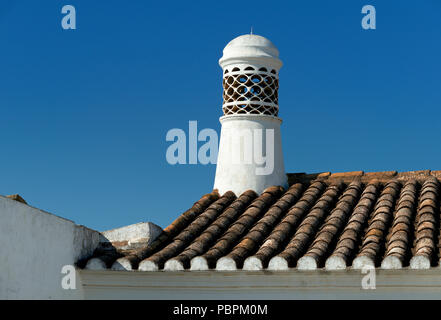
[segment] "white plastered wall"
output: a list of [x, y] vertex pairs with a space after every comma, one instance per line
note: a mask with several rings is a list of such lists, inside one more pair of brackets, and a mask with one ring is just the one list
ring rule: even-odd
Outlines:
[[67, 290], [62, 288], [61, 284], [62, 278], [67, 275], [61, 273], [62, 267], [66, 265], [73, 265], [77, 260], [91, 255], [98, 244], [100, 236], [99, 232], [77, 225], [71, 221], [59, 217], [10, 199], [0, 195], [0, 299], [84, 299], [84, 294], [78, 271], [76, 275], [76, 290]]

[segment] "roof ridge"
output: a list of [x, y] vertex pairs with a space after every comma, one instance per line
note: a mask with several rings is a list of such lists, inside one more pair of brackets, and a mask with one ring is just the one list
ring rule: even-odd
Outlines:
[[392, 179], [396, 179], [401, 182], [411, 180], [409, 179], [422, 180], [430, 176], [432, 176], [441, 181], [441, 170], [418, 170], [414, 171], [405, 171], [401, 172], [395, 171], [378, 171], [369, 172], [359, 171], [337, 172], [334, 173], [330, 172], [306, 173], [302, 172], [298, 173], [287, 173], [288, 177], [289, 185], [299, 182], [310, 182], [314, 180], [324, 180], [328, 181], [341, 180], [346, 183], [352, 182], [354, 178], [359, 178], [363, 182], [368, 182], [374, 179], [384, 182], [388, 181]]

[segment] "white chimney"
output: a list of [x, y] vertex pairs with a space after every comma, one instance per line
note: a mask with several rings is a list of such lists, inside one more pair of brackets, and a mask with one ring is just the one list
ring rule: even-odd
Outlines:
[[249, 189], [259, 193], [269, 186], [276, 185], [287, 187], [287, 177], [285, 173], [281, 143], [280, 126], [282, 121], [278, 116], [278, 74], [282, 65], [277, 48], [267, 39], [261, 36], [250, 34], [246, 34], [233, 39], [223, 50], [223, 57], [218, 61], [223, 70], [223, 115], [220, 119], [222, 126], [214, 188], [222, 194], [231, 189], [237, 196]]

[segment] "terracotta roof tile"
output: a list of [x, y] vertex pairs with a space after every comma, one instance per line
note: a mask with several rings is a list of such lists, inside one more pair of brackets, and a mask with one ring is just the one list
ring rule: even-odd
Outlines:
[[301, 184], [297, 183], [287, 190], [287, 192], [272, 206], [269, 209], [265, 214], [242, 239], [225, 258], [234, 260], [235, 264], [241, 266], [243, 262], [250, 254], [254, 253], [262, 242], [271, 231], [275, 225], [291, 206], [300, 198], [303, 187]]
[[428, 263], [432, 264], [437, 263], [436, 258], [438, 258], [438, 252], [436, 252], [438, 243], [437, 238], [439, 234], [439, 217], [440, 213], [439, 206], [439, 199], [440, 195], [439, 188], [439, 183], [436, 178], [430, 177], [423, 183], [419, 200], [415, 224], [415, 238], [413, 252], [412, 251], [414, 257], [424, 257]]
[[286, 191], [279, 187], [269, 187], [260, 195], [248, 190], [238, 197], [229, 192], [221, 196], [215, 191], [204, 196], [189, 209], [181, 215], [149, 246], [131, 250], [121, 250], [117, 243], [97, 249], [89, 263], [113, 268], [136, 269], [143, 271], [166, 270], [234, 270], [238, 269], [253, 270], [269, 269], [276, 270], [291, 268], [308, 269], [324, 268], [328, 270], [351, 268], [376, 267], [391, 269], [407, 267], [414, 268], [427, 268], [438, 266], [441, 254], [440, 221], [440, 209], [441, 191], [439, 171], [425, 170], [401, 173], [393, 171], [369, 172], [358, 171], [345, 173], [289, 174], [290, 188]]
[[27, 203], [19, 194], [16, 194], [12, 195], [7, 195], [6, 197], [11, 199], [22, 203], [27, 204]]
[[184, 249], [206, 228], [215, 220], [217, 216], [221, 214], [236, 198], [233, 192], [227, 192], [221, 197], [209, 206], [204, 212], [200, 214], [183, 230], [177, 235], [173, 239], [166, 247], [152, 255], [143, 261], [144, 263], [153, 264], [155, 268], [162, 268], [166, 260], [177, 255]]
[[270, 260], [268, 268], [273, 269], [284, 269], [290, 267], [294, 267], [298, 259], [305, 250], [309, 244], [313, 240], [317, 230], [328, 212], [337, 199], [343, 187], [343, 183], [337, 183], [339, 184], [329, 186], [299, 226], [296, 232], [282, 252]]
[[364, 262], [366, 260], [357, 260], [361, 258], [367, 258], [375, 265], [378, 263], [381, 256], [389, 226], [393, 217], [393, 213], [396, 199], [399, 193], [400, 187], [400, 182], [393, 180], [386, 184], [375, 206], [374, 211], [368, 223], [368, 226], [362, 242], [361, 249], [354, 261], [356, 267], [356, 261], [360, 261]]
[[315, 237], [314, 241], [307, 252], [303, 257], [310, 268], [309, 263], [316, 267], [321, 267], [324, 260], [327, 256], [338, 236], [340, 232], [344, 227], [349, 216], [356, 204], [362, 191], [362, 183], [358, 180], [356, 180], [350, 184], [345, 191], [335, 207], [325, 221], [325, 222]]
[[410, 253], [410, 248], [412, 244], [413, 230], [414, 211], [415, 211], [417, 200], [417, 192], [418, 188], [416, 180], [413, 179], [406, 182], [401, 191], [391, 229], [388, 236], [388, 241], [386, 247], [385, 257], [382, 265], [386, 268], [392, 268], [393, 265], [402, 266]]
[[349, 177], [354, 178], [352, 177], [362, 176], [364, 172], [362, 171], [355, 171], [351, 172], [346, 172], [332, 173], [330, 176], [330, 178], [340, 178]]
[[181, 253], [169, 261], [174, 264], [176, 268], [188, 269], [190, 260], [194, 257], [204, 253], [223, 233], [235, 220], [251, 202], [253, 200], [258, 196], [254, 191], [246, 191], [237, 199], [197, 238]]
[[282, 188], [278, 187], [272, 187], [267, 189], [255, 200], [249, 206], [237, 220], [236, 222], [232, 224], [222, 236], [208, 251], [198, 258], [205, 260], [208, 267], [213, 268], [215, 267], [217, 260], [225, 255], [234, 247], [236, 243], [252, 226], [265, 212], [275, 201], [280, 195], [282, 192]]

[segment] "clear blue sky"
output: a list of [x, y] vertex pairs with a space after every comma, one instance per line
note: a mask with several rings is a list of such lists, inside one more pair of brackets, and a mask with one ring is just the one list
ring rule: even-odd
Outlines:
[[[164, 138], [170, 128], [187, 129], [189, 120], [197, 120], [200, 128], [220, 129], [221, 103], [221, 70], [218, 64], [224, 46], [235, 37], [249, 32], [252, 25], [255, 33], [269, 38], [279, 48], [284, 65], [280, 73], [280, 116], [283, 120], [282, 137], [287, 172], [414, 170], [441, 169], [441, 0], [399, 1], [348, 0], [344, 1], [251, 1], [240, 3], [236, 1], [1, 1], [0, 6], [0, 195], [19, 193], [32, 205], [95, 229], [103, 230], [144, 221], [151, 221], [165, 227], [203, 194], [212, 191], [215, 165], [169, 165], [164, 157], [169, 143]], [[378, 29], [366, 31], [361, 28], [361, 7], [366, 4], [376, 5]], [[77, 13], [77, 30], [62, 30], [61, 25], [61, 7], [66, 4], [75, 5]]]

